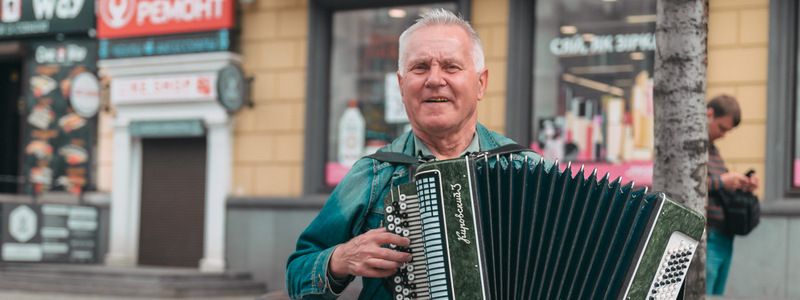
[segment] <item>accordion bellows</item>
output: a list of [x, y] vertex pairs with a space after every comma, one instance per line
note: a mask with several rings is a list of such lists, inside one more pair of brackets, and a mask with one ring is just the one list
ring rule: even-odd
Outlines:
[[548, 164], [542, 160], [534, 161], [517, 153], [492, 156], [471, 155], [464, 158], [424, 163], [417, 168], [413, 183], [394, 187], [385, 200], [385, 223], [388, 230], [411, 238], [411, 247], [399, 250], [412, 252], [412, 261], [401, 267], [388, 283], [396, 300], [417, 299], [676, 299], [705, 224], [703, 216], [670, 200], [662, 193], [647, 193], [645, 189], [634, 189], [633, 183], [623, 185], [621, 179], [610, 181], [608, 175], [598, 180], [595, 171], [587, 177], [582, 170], [573, 176], [568, 166], [563, 173], [556, 164]]

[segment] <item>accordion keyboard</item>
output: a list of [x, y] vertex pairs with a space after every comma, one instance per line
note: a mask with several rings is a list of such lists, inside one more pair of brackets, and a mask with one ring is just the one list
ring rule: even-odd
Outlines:
[[651, 285], [649, 299], [655, 300], [660, 299], [675, 299], [680, 291], [681, 285], [685, 278], [689, 265], [692, 260], [698, 242], [682, 233], [678, 232], [674, 232], [670, 238], [659, 265], [658, 272]]
[[422, 239], [419, 202], [416, 193], [408, 194], [402, 193], [400, 188], [396, 188], [390, 197], [394, 197], [397, 201], [386, 201], [384, 223], [387, 230], [410, 239], [411, 243], [408, 248], [402, 248], [395, 245], [389, 245], [393, 250], [406, 251], [412, 254], [412, 260], [401, 267], [391, 280], [391, 288], [394, 300], [429, 299], [428, 284], [424, 249]]

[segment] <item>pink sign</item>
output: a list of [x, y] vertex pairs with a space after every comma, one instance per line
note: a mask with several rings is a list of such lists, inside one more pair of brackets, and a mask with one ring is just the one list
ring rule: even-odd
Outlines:
[[327, 185], [331, 187], [336, 186], [344, 177], [350, 169], [350, 167], [345, 166], [336, 162], [328, 162], [326, 165], [325, 175], [326, 173], [325, 180]]
[[214, 73], [198, 74], [182, 74], [159, 76], [155, 76], [132, 78], [120, 78], [112, 80], [110, 88], [111, 98], [114, 104], [127, 103], [160, 102], [205, 101], [215, 101], [217, 96], [216, 85], [217, 75]]
[[793, 181], [793, 185], [796, 187], [800, 187], [800, 159], [795, 159], [794, 164], [794, 170], [793, 175], [794, 173]]

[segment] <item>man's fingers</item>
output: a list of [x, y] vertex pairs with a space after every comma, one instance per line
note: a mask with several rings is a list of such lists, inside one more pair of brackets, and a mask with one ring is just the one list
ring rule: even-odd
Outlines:
[[371, 278], [384, 278], [392, 275], [396, 273], [396, 269], [387, 270], [381, 269], [365, 269], [365, 271], [361, 274], [359, 276]]
[[371, 257], [375, 258], [392, 261], [402, 263], [409, 261], [411, 258], [411, 254], [408, 253], [385, 248], [377, 248]]
[[[392, 268], [390, 264], [382, 263], [378, 263], [376, 259], [370, 259], [376, 261], [368, 263], [366, 262], [356, 269], [354, 270], [353, 275], [374, 278], [382, 278], [387, 277], [396, 273], [397, 268]], [[373, 267], [370, 263], [376, 263], [384, 265], [391, 268], [383, 268]]]
[[375, 235], [374, 240], [377, 243], [382, 245], [389, 244], [394, 244], [399, 246], [406, 247], [410, 244], [410, 239], [388, 232], [382, 232], [384, 233], [379, 233]]
[[389, 270], [395, 270], [399, 268], [402, 264], [403, 263], [377, 258], [370, 258], [365, 261], [366, 265], [374, 269]]

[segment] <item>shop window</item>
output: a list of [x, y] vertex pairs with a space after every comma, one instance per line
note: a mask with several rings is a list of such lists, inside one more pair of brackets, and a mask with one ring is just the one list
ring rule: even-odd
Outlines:
[[398, 54], [398, 39], [400, 34], [418, 18], [424, 11], [436, 8], [456, 9], [456, 3], [436, 3], [431, 4], [335, 11], [332, 16], [332, 36], [331, 41], [327, 121], [327, 143], [324, 184], [328, 188], [335, 186], [344, 176], [356, 160], [375, 151], [410, 129], [402, 102], [396, 77]]
[[800, 52], [797, 42], [800, 35], [800, 24], [797, 19], [800, 14], [800, 5], [795, 1], [770, 1], [770, 30], [769, 43], [768, 82], [767, 142], [765, 162], [766, 166], [766, 177], [762, 176], [765, 188], [765, 201], [776, 203], [775, 210], [768, 206], [763, 210], [767, 213], [788, 214], [797, 214], [800, 210], [797, 201], [800, 197], [800, 116], [800, 99], [797, 92], [798, 80], [798, 56]]
[[633, 180], [639, 185], [649, 185], [652, 181], [652, 166], [654, 137], [653, 92], [653, 76], [655, 41], [656, 1], [622, 0], [612, 1], [579, 0], [571, 1], [544, 0], [536, 2], [534, 32], [532, 91], [530, 146], [547, 158], [573, 162], [573, 167], [577, 170], [584, 163], [589, 170], [597, 168], [600, 174], [607, 172], [613, 177], [622, 176], [625, 181]]

